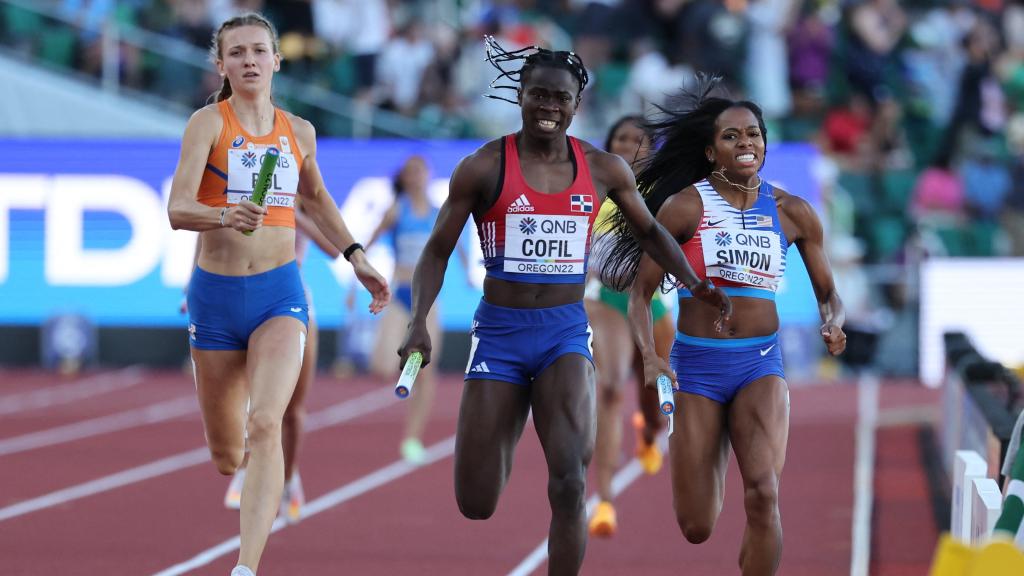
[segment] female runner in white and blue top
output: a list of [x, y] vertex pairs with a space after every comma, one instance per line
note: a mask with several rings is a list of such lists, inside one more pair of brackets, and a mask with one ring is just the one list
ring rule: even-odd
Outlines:
[[743, 481], [747, 521], [738, 561], [744, 576], [774, 574], [781, 558], [782, 532], [778, 504], [778, 489], [787, 445], [789, 404], [777, 334], [779, 321], [774, 299], [784, 269], [787, 246], [797, 245], [811, 279], [822, 319], [821, 334], [830, 354], [840, 354], [845, 347], [844, 312], [823, 247], [822, 225], [809, 203], [763, 181], [759, 174], [765, 158], [766, 131], [759, 107], [753, 103], [709, 96], [718, 79], [703, 79], [696, 93], [683, 93], [681, 111], [666, 111], [666, 117], [653, 125], [660, 147], [636, 178], [656, 219], [677, 239], [696, 274], [723, 290], [734, 302], [733, 316], [722, 324], [681, 288], [676, 340], [671, 355], [671, 369], [656, 354], [652, 336], [650, 304], [652, 294], [665, 280], [665, 270], [638, 250], [634, 241], [620, 233], [602, 274], [606, 282], [626, 284], [633, 280], [628, 315], [644, 359], [646, 383], [653, 387], [659, 373], [674, 371], [678, 376], [674, 421], [676, 432], [669, 439], [675, 515], [686, 540], [698, 544], [709, 537], [721, 510], [729, 444], [733, 447]]

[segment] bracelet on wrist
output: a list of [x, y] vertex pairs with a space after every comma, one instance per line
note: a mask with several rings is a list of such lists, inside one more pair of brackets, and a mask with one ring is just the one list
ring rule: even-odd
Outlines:
[[226, 214], [226, 213], [228, 209], [227, 207], [223, 207], [220, 213], [219, 220], [220, 226], [223, 227], [225, 226], [225, 222], [224, 222]]
[[354, 242], [348, 247], [344, 250], [343, 255], [346, 261], [350, 261], [351, 255], [357, 250], [363, 250], [363, 246], [358, 242]]

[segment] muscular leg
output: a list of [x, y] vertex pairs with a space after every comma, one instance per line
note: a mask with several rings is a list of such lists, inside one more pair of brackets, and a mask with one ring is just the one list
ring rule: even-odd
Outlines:
[[675, 395], [677, 406], [674, 415], [675, 432], [670, 438], [670, 457], [672, 472], [673, 502], [678, 525], [688, 541], [692, 543], [701, 543], [710, 536], [722, 508], [729, 441], [725, 428], [726, 424], [725, 406], [701, 395], [680, 392]]
[[566, 354], [559, 358], [536, 378], [532, 388], [531, 401], [536, 429], [545, 454], [548, 467], [548, 495], [552, 513], [549, 531], [548, 556], [548, 575], [578, 575], [583, 559], [587, 540], [585, 503], [586, 483], [586, 471], [593, 452], [595, 439], [594, 413], [595, 409], [594, 386], [594, 370], [590, 361], [580, 354]]
[[[612, 501], [611, 482], [621, 454], [622, 424], [621, 408], [622, 404], [622, 383], [626, 380], [634, 347], [628, 325], [622, 315], [602, 302], [587, 300], [585, 306], [593, 332], [593, 353], [597, 375], [597, 429], [594, 457], [594, 468], [597, 492], [602, 501]], [[657, 410], [657, 401], [655, 392], [655, 407]]]
[[301, 367], [294, 392], [284, 414], [282, 425], [282, 443], [285, 471], [285, 482], [290, 481], [296, 466], [306, 413], [304, 405], [305, 397], [311, 387], [317, 371], [318, 353], [318, 328], [312, 314], [309, 318], [308, 332]]
[[231, 475], [242, 465], [245, 445], [244, 437], [248, 389], [245, 368], [246, 350], [204, 350], [193, 348], [192, 353], [198, 398], [204, 425], [205, 436], [212, 460], [221, 474]]
[[739, 392], [731, 404], [729, 412], [730, 434], [744, 486], [744, 504], [747, 520], [739, 558], [739, 563], [744, 576], [775, 574], [780, 560], [782, 548], [782, 530], [778, 504], [778, 487], [784, 463], [788, 438], [789, 398], [787, 383], [777, 376], [767, 376], [751, 383]]
[[[638, 352], [634, 355], [633, 362], [634, 377], [639, 388], [639, 404], [645, 425], [642, 433], [645, 442], [649, 444], [653, 443], [656, 435], [665, 425], [665, 416], [661, 413], [657, 390], [646, 387], [644, 381], [643, 361]], [[675, 339], [675, 329], [671, 314], [666, 314], [653, 324], [653, 331], [656, 353], [667, 362]]]
[[511, 470], [515, 446], [521, 436], [530, 407], [530, 390], [528, 386], [493, 380], [468, 380], [464, 384], [457, 429], [455, 448], [455, 495], [461, 514], [470, 519], [487, 519], [492, 515]]
[[299, 374], [302, 351], [300, 341], [306, 327], [297, 320], [289, 317], [275, 317], [264, 322], [250, 337], [247, 370], [250, 387], [251, 406], [247, 425], [250, 454], [241, 502], [240, 527], [241, 541], [238, 564], [247, 566], [256, 571], [281, 499], [284, 479], [284, 465], [281, 430], [283, 415], [292, 395]]

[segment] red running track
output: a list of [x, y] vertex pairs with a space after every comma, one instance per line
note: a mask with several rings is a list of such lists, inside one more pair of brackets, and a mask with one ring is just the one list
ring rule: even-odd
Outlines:
[[[237, 513], [221, 507], [226, 483], [206, 457], [191, 377], [179, 373], [114, 371], [68, 379], [31, 371], [0, 370], [0, 408], [41, 390], [54, 392], [0, 419], [0, 573], [7, 575], [228, 574], [236, 557]], [[511, 479], [494, 516], [486, 522], [468, 521], [459, 515], [453, 496], [451, 451], [462, 379], [453, 376], [443, 379], [425, 442], [436, 460], [416, 469], [397, 458], [405, 408], [390, 396], [391, 384], [364, 378], [337, 380], [321, 374], [308, 400], [310, 432], [306, 435], [299, 462], [311, 516], [272, 535], [260, 568], [260, 575], [333, 574], [385, 575], [422, 574], [469, 575], [514, 573], [541, 546], [547, 532], [546, 473], [537, 437], [529, 426], [519, 446]], [[786, 543], [780, 574], [816, 576], [850, 574], [856, 398], [854, 386], [794, 387], [789, 451], [781, 488], [781, 505]], [[589, 575], [734, 574], [743, 521], [739, 477], [734, 466], [729, 470], [724, 511], [712, 538], [700, 546], [686, 544], [673, 520], [667, 467], [659, 475], [637, 477], [616, 500], [621, 530], [614, 538], [590, 540], [582, 573]], [[99, 381], [139, 377], [142, 382], [100, 387], [83, 398], [65, 402], [57, 392], [90, 389]], [[543, 555], [535, 556], [537, 569], [529, 573], [544, 574]], [[193, 570], [167, 570], [192, 560]], [[72, 439], [60, 434], [76, 424]]]

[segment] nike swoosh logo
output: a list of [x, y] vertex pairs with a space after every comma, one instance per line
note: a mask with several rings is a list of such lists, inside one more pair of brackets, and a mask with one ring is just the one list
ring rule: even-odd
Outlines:
[[775, 346], [775, 344], [770, 345], [767, 349], [761, 350], [760, 351], [760, 355], [763, 357], [767, 355]]
[[298, 313], [302, 312], [302, 308], [296, 307], [292, 307], [294, 308], [290, 308], [290, 311], [294, 313]]
[[721, 219], [719, 220], [714, 222], [708, 221], [707, 226], [709, 227], [713, 227], [717, 226], [725, 221], [727, 219]]

